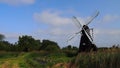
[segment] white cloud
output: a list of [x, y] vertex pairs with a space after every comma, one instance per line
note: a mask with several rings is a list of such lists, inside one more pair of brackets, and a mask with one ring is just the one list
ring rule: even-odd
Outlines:
[[120, 34], [120, 30], [118, 25], [119, 25], [120, 20], [120, 16], [116, 14], [109, 14], [102, 16], [101, 19], [95, 21], [97, 22], [94, 30], [94, 38], [95, 40], [94, 41], [98, 44], [100, 45], [98, 46], [110, 46], [111, 45], [112, 46], [114, 44], [120, 44], [120, 38], [119, 40]]
[[[71, 17], [65, 17], [61, 15], [64, 15], [64, 13], [62, 14], [63, 13], [59, 11], [55, 11], [47, 10], [45, 11], [44, 11], [40, 13], [34, 13], [34, 15], [33, 16], [36, 21], [42, 24], [47, 24], [45, 25], [51, 26], [51, 27], [45, 30], [43, 29], [44, 30], [39, 29], [41, 30], [37, 32], [41, 32], [45, 34], [45, 33], [51, 35], [57, 36], [60, 37], [58, 36], [63, 35], [67, 34], [68, 35], [70, 33], [75, 33], [75, 32], [80, 30], [76, 29], [76, 27], [77, 26], [80, 27], [78, 23], [73, 21], [72, 19], [72, 15]], [[84, 20], [86, 20], [80, 17], [78, 17], [78, 21], [79, 20], [81, 24], [85, 24]], [[76, 26], [74, 25], [76, 24]]]
[[109, 35], [113, 36], [120, 35], [120, 30], [118, 29], [96, 29], [95, 32], [96, 35], [102, 34], [102, 35], [106, 34], [104, 35]]
[[120, 44], [120, 37], [119, 39], [120, 35], [120, 30], [118, 29], [104, 29], [100, 28], [102, 29], [95, 29], [94, 32], [94, 40], [98, 46], [112, 46], [114, 44]]
[[120, 20], [120, 16], [118, 15], [106, 14], [108, 15], [103, 16], [101, 20], [98, 22], [108, 23], [113, 22], [117, 20]]
[[40, 13], [34, 13], [34, 19], [39, 22], [41, 23], [45, 23], [53, 26], [59, 26], [68, 24], [72, 21], [71, 20], [70, 18], [61, 16], [62, 15], [58, 12], [48, 11], [44, 11]]
[[32, 4], [36, 1], [34, 0], [0, 0], [0, 2], [12, 5], [16, 5], [27, 4]]
[[4, 32], [3, 34], [4, 34], [6, 39], [18, 39], [18, 37], [22, 34], [12, 33], [8, 33]]
[[44, 11], [39, 13], [34, 13], [34, 15], [33, 15], [35, 20], [39, 23], [42, 24], [46, 24], [46, 26], [51, 26], [46, 29], [38, 29], [38, 33], [42, 36], [40, 37], [44, 37], [44, 39], [49, 39], [55, 41], [59, 43], [59, 45], [63, 47], [68, 39], [68, 36], [72, 33], [74, 33], [78, 30], [74, 24], [74, 22], [72, 20], [72, 16], [70, 17], [64, 17], [64, 13], [63, 13], [59, 11], [55, 11], [47, 10], [48, 11]]

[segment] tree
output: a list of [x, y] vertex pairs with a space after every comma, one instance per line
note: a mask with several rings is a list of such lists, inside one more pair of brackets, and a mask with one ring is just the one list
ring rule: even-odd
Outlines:
[[56, 52], [60, 51], [60, 48], [56, 42], [48, 40], [43, 40], [42, 45], [40, 48], [40, 50], [43, 50], [51, 52]]
[[72, 46], [70, 45], [67, 46], [62, 48], [64, 50], [70, 50], [68, 51], [72, 50]]
[[0, 34], [0, 41], [2, 41], [5, 37], [3, 34]]
[[78, 49], [78, 48], [74, 46], [69, 45], [67, 46], [62, 48], [62, 50], [68, 57], [72, 57], [77, 55]]
[[12, 44], [7, 41], [0, 41], [0, 50], [5, 51], [10, 51], [12, 49], [10, 48]]
[[31, 37], [33, 36], [29, 36], [25, 35], [26, 36], [19, 37], [18, 44], [21, 49], [21, 50], [26, 52], [29, 51], [38, 50], [40, 48], [41, 44], [40, 40], [36, 40], [33, 38]]

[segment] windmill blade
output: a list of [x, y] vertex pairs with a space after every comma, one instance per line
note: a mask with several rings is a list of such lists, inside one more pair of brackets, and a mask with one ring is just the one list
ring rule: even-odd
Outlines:
[[75, 26], [79, 27], [77, 28], [79, 29], [82, 27], [80, 26], [79, 25], [74, 19], [73, 17], [72, 20], [74, 23], [75, 21]]
[[99, 11], [97, 11], [92, 15], [94, 16], [91, 16], [89, 20], [88, 20], [86, 25], [90, 24], [93, 19], [99, 15]]
[[72, 19], [74, 21], [76, 25], [79, 29], [83, 27], [82, 26], [81, 24], [78, 20], [77, 21], [75, 16], [74, 15]]
[[67, 42], [73, 39], [77, 34], [73, 35], [69, 40], [68, 38]]
[[71, 35], [67, 41], [67, 42], [73, 39], [74, 38], [76, 38], [74, 37], [82, 31], [80, 31], [75, 33], [73, 34], [75, 35]]
[[[84, 28], [83, 29], [88, 38], [91, 42], [93, 44], [94, 44], [90, 36]], [[82, 23], [81, 25], [80, 23], [76, 17], [73, 18], [77, 21], [75, 22], [78, 22], [82, 27]]]

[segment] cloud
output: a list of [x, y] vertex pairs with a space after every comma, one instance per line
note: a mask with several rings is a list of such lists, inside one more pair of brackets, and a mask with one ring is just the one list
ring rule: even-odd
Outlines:
[[120, 30], [118, 29], [104, 29], [100, 28], [102, 29], [95, 29], [94, 32], [94, 40], [98, 46], [112, 46], [114, 44], [120, 44], [120, 39], [119, 38], [120, 34]]
[[[51, 35], [55, 35], [53, 36], [57, 35], [56, 36], [60, 35], [64, 35], [70, 33], [75, 33], [75, 31], [79, 30], [77, 29], [76, 28], [77, 25], [79, 29], [79, 27], [80, 27], [78, 23], [77, 22], [72, 20], [72, 16], [70, 17], [64, 17], [64, 13], [60, 11], [52, 10], [46, 10], [38, 13], [37, 12], [33, 14], [33, 16], [34, 20], [41, 24], [46, 24], [46, 26], [50, 26], [51, 27], [45, 30], [43, 29], [44, 30], [40, 29], [40, 32], [45, 33], [47, 32], [47, 35], [49, 33]], [[85, 22], [84, 20], [86, 20], [80, 17], [78, 17], [78, 19], [82, 25], [86, 23]]]
[[27, 4], [32, 4], [36, 1], [34, 0], [0, 0], [1, 3], [4, 3], [12, 5], [16, 5]]
[[5, 37], [4, 41], [5, 40], [11, 42], [9, 43], [13, 43], [17, 42], [19, 36], [23, 35], [22, 34], [16, 33], [5, 32], [1, 32]]
[[73, 33], [74, 33], [78, 30], [75, 25], [75, 24], [72, 20], [72, 15], [71, 17], [67, 16], [63, 16], [67, 14], [64, 14], [64, 12], [53, 10], [46, 10], [44, 11], [37, 13], [39, 12], [37, 12], [33, 14], [34, 20], [40, 24], [40, 25], [45, 24], [45, 26], [50, 26], [48, 28], [44, 29], [40, 28], [39, 30], [38, 28], [38, 34], [40, 34], [43, 39], [44, 36], [44, 39], [48, 39], [58, 42], [58, 44], [62, 47], [65, 45], [64, 42], [65, 44], [68, 39], [68, 36]]
[[118, 29], [96, 29], [95, 32], [96, 35], [101, 35], [99, 34], [105, 35], [109, 35], [113, 36], [120, 35], [120, 30]]
[[60, 26], [69, 24], [71, 21], [71, 19], [70, 18], [61, 16], [62, 15], [58, 12], [51, 11], [47, 10], [48, 11], [44, 11], [40, 13], [34, 13], [34, 19], [39, 22], [41, 23], [45, 23], [53, 26]]
[[22, 34], [12, 33], [8, 33], [4, 32], [3, 35], [5, 35], [5, 38], [8, 39], [18, 39], [18, 37]]
[[113, 22], [117, 20], [120, 20], [120, 16], [118, 15], [106, 14], [108, 15], [103, 16], [101, 20], [98, 22], [108, 23]]
[[118, 25], [119, 25], [120, 20], [120, 16], [117, 14], [107, 14], [103, 16], [102, 15], [101, 20], [99, 17], [99, 21], [97, 18], [96, 23], [97, 21], [94, 31], [94, 38], [95, 40], [94, 41], [98, 44], [100, 45], [98, 46], [110, 46], [111, 45], [112, 46], [114, 44], [120, 44], [119, 41], [120, 43], [119, 35], [120, 37], [120, 30]]

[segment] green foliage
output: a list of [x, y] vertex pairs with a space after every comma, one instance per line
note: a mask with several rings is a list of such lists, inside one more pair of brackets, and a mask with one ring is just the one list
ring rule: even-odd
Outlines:
[[74, 46], [69, 45], [63, 48], [62, 47], [62, 51], [67, 55], [65, 56], [72, 57], [73, 57], [77, 55], [78, 48]]
[[51, 52], [59, 52], [60, 50], [60, 48], [56, 42], [51, 41], [47, 40], [43, 40], [42, 45], [40, 48], [40, 50], [43, 50]]
[[43, 40], [43, 42], [42, 42], [39, 40], [34, 39], [32, 36], [22, 35], [24, 36], [20, 36], [17, 43], [16, 41], [15, 44], [12, 44], [7, 41], [0, 41], [0, 51], [15, 51], [19, 52], [24, 51], [24, 52], [33, 51], [38, 51], [42, 50], [52, 52], [59, 52], [60, 50], [60, 48], [56, 42], [48, 40]]
[[29, 68], [27, 67], [25, 62], [20, 62], [19, 65], [20, 68]]
[[26, 59], [27, 64], [28, 62], [28, 66], [29, 64], [31, 68], [45, 68], [50, 67], [53, 68], [51, 67], [58, 63], [68, 63], [70, 60], [70, 58], [66, 57], [67, 56], [63, 53], [55, 53], [41, 52], [33, 52], [31, 53], [25, 57]]
[[11, 49], [12, 44], [11, 44], [7, 41], [0, 41], [0, 51], [5, 51], [3, 50], [8, 51], [12, 50]]
[[41, 44], [40, 40], [36, 40], [33, 38], [31, 37], [33, 36], [29, 36], [25, 35], [26, 36], [19, 37], [18, 45], [19, 45], [22, 51], [27, 51], [25, 52], [30, 51], [38, 50], [40, 48]]
[[0, 41], [2, 41], [5, 37], [3, 34], [0, 34]]
[[78, 48], [74, 46], [69, 45], [67, 46], [62, 48], [62, 50], [66, 50], [73, 51], [78, 51]]
[[[10, 65], [13, 65], [18, 64], [20, 68], [62, 68], [60, 67], [64, 68], [66, 67], [65, 65], [69, 66], [67, 67], [70, 68], [90, 68], [88, 67], [95, 68], [119, 68], [120, 66], [120, 49], [111, 49], [113, 50], [108, 50], [101, 52], [103, 51], [98, 52], [82, 53], [78, 54], [77, 56], [71, 57], [66, 56], [66, 54], [61, 52], [59, 53], [51, 53], [43, 51], [37, 52], [39, 51], [31, 52], [20, 52], [22, 53], [18, 52], [0, 52], [0, 65], [4, 64], [4, 60], [10, 63]], [[59, 65], [59, 64], [61, 65], [56, 67], [54, 66]]]

